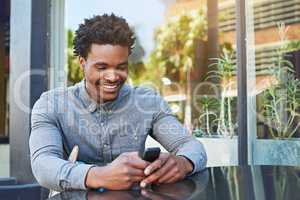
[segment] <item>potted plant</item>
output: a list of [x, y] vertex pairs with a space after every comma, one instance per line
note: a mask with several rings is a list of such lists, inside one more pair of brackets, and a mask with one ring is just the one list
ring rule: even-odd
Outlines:
[[236, 66], [234, 61], [232, 52], [224, 49], [220, 58], [213, 58], [213, 63], [208, 67], [212, 69], [208, 72], [206, 80], [210, 81], [219, 91], [219, 95], [214, 96], [207, 94], [202, 94], [198, 101], [198, 104], [201, 109], [198, 119], [200, 124], [199, 128], [194, 130], [194, 134], [204, 145], [208, 155], [208, 166], [237, 165], [237, 146], [236, 127], [236, 123], [233, 119], [233, 115], [232, 108], [235, 103], [234, 101], [235, 97], [232, 93], [233, 83], [232, 79], [235, 75], [236, 70]]
[[296, 78], [293, 64], [284, 56], [293, 49], [291, 49], [286, 37], [287, 28], [285, 28], [284, 24], [279, 24], [279, 31], [281, 38], [282, 46], [277, 51], [277, 56], [275, 64], [270, 67], [269, 70], [277, 80], [276, 83], [267, 88], [262, 94], [263, 102], [261, 110], [258, 110], [258, 120], [264, 123], [267, 129], [268, 138], [260, 139], [256, 139], [254, 143], [254, 163], [266, 165], [270, 164], [285, 165], [300, 165], [300, 140], [295, 135], [300, 127], [300, 80]]

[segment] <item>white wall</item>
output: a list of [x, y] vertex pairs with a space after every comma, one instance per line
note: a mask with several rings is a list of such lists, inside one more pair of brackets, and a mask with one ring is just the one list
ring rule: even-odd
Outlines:
[[9, 145], [7, 144], [3, 145], [0, 145], [0, 177], [9, 177]]
[[149, 147], [160, 147], [161, 151], [163, 152], [167, 152], [163, 146], [151, 137], [149, 135], [146, 140], [145, 146], [146, 148]]

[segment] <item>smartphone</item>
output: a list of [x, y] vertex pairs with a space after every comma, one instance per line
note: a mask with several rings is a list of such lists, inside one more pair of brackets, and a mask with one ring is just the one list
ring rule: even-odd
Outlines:
[[140, 157], [144, 160], [150, 162], [152, 162], [156, 160], [159, 156], [161, 151], [159, 147], [152, 147], [150, 148], [146, 148], [146, 150], [142, 153], [140, 153]]

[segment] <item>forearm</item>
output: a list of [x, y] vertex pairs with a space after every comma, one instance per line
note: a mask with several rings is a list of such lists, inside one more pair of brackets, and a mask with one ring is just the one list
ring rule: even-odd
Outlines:
[[84, 180], [88, 170], [92, 165], [73, 163], [70, 161], [64, 160], [63, 157], [62, 143], [60, 135], [56, 129], [46, 126], [38, 129], [32, 129], [32, 130], [29, 142], [31, 158], [31, 163], [33, 174], [39, 183], [44, 187], [58, 191], [72, 189], [86, 189]]
[[193, 165], [193, 169], [191, 173], [190, 174], [203, 170], [206, 166], [207, 160], [207, 156], [204, 147], [199, 141], [192, 137], [190, 137], [192, 138], [188, 141], [182, 144], [178, 149], [176, 153], [177, 156], [183, 156], [190, 160], [191, 161]]
[[155, 123], [154, 132], [155, 139], [159, 141], [168, 151], [178, 156], [184, 156], [192, 162], [193, 166], [193, 170], [191, 174], [195, 172], [199, 171], [205, 168], [207, 160], [206, 153], [203, 145], [195, 138], [188, 133], [187, 129], [182, 126], [175, 117], [171, 116], [167, 116]]
[[68, 161], [52, 156], [39, 155], [39, 156], [32, 160], [32, 169], [33, 173], [39, 184], [47, 188], [52, 189], [58, 191], [73, 189], [86, 189], [85, 182], [85, 178], [88, 172], [92, 165], [82, 164], [78, 164]]

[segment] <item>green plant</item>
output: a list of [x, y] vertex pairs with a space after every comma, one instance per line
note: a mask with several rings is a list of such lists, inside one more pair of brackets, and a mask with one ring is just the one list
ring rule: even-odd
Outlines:
[[68, 72], [68, 80], [72, 85], [82, 80], [84, 75], [83, 76], [83, 71], [81, 68], [79, 63], [79, 59], [73, 54], [73, 44], [74, 34], [72, 30], [68, 30], [67, 32], [68, 36], [67, 54]]
[[212, 123], [218, 118], [217, 111], [218, 107], [219, 109], [219, 101], [217, 98], [206, 96], [208, 95], [205, 95], [199, 99], [199, 104], [202, 108], [202, 111], [198, 119], [200, 124], [205, 124], [205, 130], [207, 134], [211, 136], [212, 135], [211, 130], [211, 123]]
[[219, 86], [220, 90], [221, 97], [220, 104], [220, 110], [218, 119], [218, 128], [217, 132], [219, 134], [232, 137], [234, 134], [234, 123], [232, 119], [232, 103], [233, 97], [227, 94], [232, 86], [232, 82], [230, 81], [236, 73], [236, 65], [233, 59], [233, 53], [223, 49], [223, 52], [220, 58], [212, 58], [213, 63], [208, 66], [213, 69], [208, 72], [206, 79], [214, 81]]
[[154, 77], [159, 80], [163, 77], [167, 77], [172, 81], [178, 83], [181, 87], [185, 89], [186, 96], [184, 112], [184, 118], [185, 124], [189, 126], [191, 123], [191, 108], [192, 100], [191, 94], [192, 88], [190, 78], [190, 73], [196, 62], [196, 49], [200, 42], [201, 41], [207, 41], [207, 25], [206, 14], [203, 8], [188, 12], [183, 12], [178, 16], [171, 18], [156, 30], [155, 37], [156, 46], [151, 55], [149, 61], [147, 64], [151, 70], [154, 68], [161, 72], [158, 76]]
[[197, 44], [198, 40], [206, 40], [207, 26], [206, 13], [201, 9], [187, 13], [183, 13], [179, 16], [170, 20], [156, 30], [155, 38], [156, 46], [154, 50], [151, 58], [153, 63], [155, 61], [156, 66], [162, 68], [170, 68], [187, 71], [189, 68], [193, 67], [195, 60], [195, 51]]
[[299, 119], [300, 115], [299, 111], [300, 107], [300, 80], [295, 77], [294, 67], [292, 63], [285, 59], [285, 54], [290, 50], [287, 40], [286, 36], [287, 28], [285, 28], [284, 24], [279, 24], [279, 32], [281, 37], [281, 41], [283, 45], [277, 51], [277, 56], [275, 64], [269, 67], [270, 72], [276, 77], [277, 83], [272, 85], [267, 89], [263, 93], [263, 108], [262, 113], [269, 130], [269, 132], [272, 138], [291, 138], [296, 132], [300, 126]]

